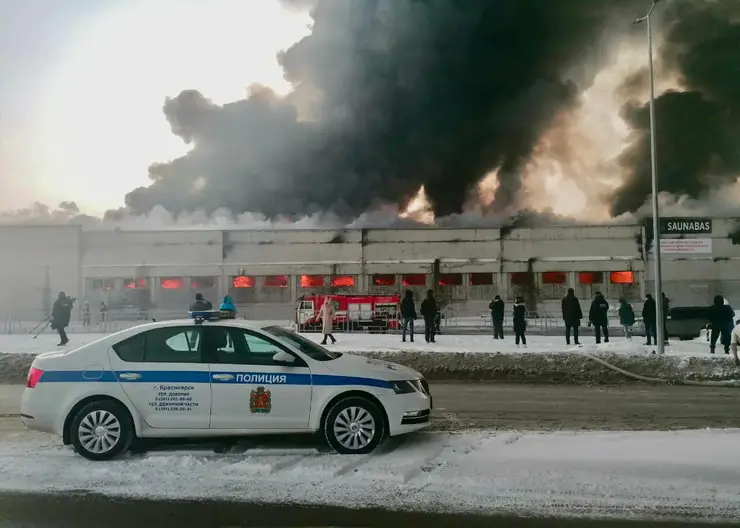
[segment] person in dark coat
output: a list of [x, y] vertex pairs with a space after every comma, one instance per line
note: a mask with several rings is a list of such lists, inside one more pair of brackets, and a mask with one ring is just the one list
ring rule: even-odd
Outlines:
[[522, 296], [516, 298], [513, 308], [513, 329], [515, 333], [515, 340], [517, 347], [520, 343], [526, 348], [526, 305]]
[[591, 304], [589, 312], [589, 322], [594, 326], [596, 341], [597, 344], [601, 343], [602, 331], [603, 333], [605, 343], [609, 342], [608, 321], [608, 315], [609, 305], [601, 292], [597, 292]]
[[435, 343], [435, 336], [437, 309], [436, 301], [435, 299], [433, 290], [428, 289], [426, 298], [422, 301], [420, 309], [421, 314], [424, 319], [425, 327], [425, 341]]
[[619, 313], [620, 324], [624, 331], [625, 336], [628, 340], [632, 340], [632, 327], [635, 322], [635, 315], [632, 307], [625, 298], [620, 298], [619, 301], [620, 304], [618, 313]]
[[50, 325], [52, 329], [57, 331], [60, 337], [60, 342], [57, 346], [63, 346], [67, 344], [69, 340], [66, 334], [66, 328], [70, 323], [72, 307], [74, 302], [74, 298], [69, 297], [68, 298], [64, 292], [60, 292], [57, 299], [54, 303], [52, 308], [51, 321]]
[[722, 295], [715, 295], [712, 306], [710, 307], [709, 316], [711, 326], [710, 353], [714, 354], [718, 338], [721, 336], [721, 343], [724, 348], [725, 354], [730, 354], [731, 334], [733, 326], [734, 312], [730, 306], [726, 304]]
[[406, 339], [407, 330], [409, 331], [410, 341], [414, 343], [414, 325], [417, 318], [417, 314], [413, 297], [413, 293], [411, 290], [407, 290], [401, 303], [400, 307], [402, 322], [402, 341], [405, 343]]
[[651, 294], [646, 294], [646, 298], [643, 305], [642, 316], [645, 329], [646, 341], [645, 345], [651, 345], [651, 336], [656, 346], [657, 345], [656, 304], [654, 299]]
[[494, 339], [504, 339], [503, 328], [505, 308], [505, 304], [500, 295], [496, 295], [493, 301], [488, 305], [491, 312], [492, 323], [494, 331]]
[[562, 315], [566, 329], [566, 343], [570, 345], [571, 331], [573, 331], [574, 343], [579, 346], [579, 330], [580, 322], [583, 317], [581, 306], [579, 301], [576, 297], [573, 288], [569, 288], [566, 295], [562, 300], [561, 305]]
[[663, 325], [664, 332], [663, 334], [664, 342], [667, 346], [668, 342], [667, 319], [670, 306], [670, 299], [667, 298], [665, 292], [661, 292], [662, 298], [662, 311]]
[[208, 311], [213, 309], [211, 301], [204, 300], [202, 293], [196, 293], [194, 302], [190, 304], [189, 311], [194, 312], [204, 311]]

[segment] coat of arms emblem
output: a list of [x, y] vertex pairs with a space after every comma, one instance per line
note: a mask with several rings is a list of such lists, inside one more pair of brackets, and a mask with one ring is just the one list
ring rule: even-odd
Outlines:
[[261, 386], [256, 389], [251, 391], [250, 396], [250, 411], [253, 413], [269, 413], [271, 410], [271, 391]]

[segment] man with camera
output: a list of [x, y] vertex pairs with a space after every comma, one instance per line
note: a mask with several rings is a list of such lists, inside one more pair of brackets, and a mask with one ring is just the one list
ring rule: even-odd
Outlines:
[[69, 325], [71, 317], [71, 312], [76, 298], [72, 297], [67, 297], [64, 292], [60, 292], [57, 299], [53, 304], [51, 318], [51, 329], [57, 331], [61, 340], [58, 346], [65, 346], [69, 341], [65, 329]]

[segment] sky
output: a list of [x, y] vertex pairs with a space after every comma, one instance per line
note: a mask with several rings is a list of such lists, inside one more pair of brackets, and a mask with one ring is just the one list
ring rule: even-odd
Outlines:
[[37, 201], [54, 206], [63, 201], [75, 201], [82, 211], [95, 215], [123, 205], [125, 193], [148, 182], [147, 168], [152, 162], [168, 161], [187, 152], [188, 146], [171, 133], [162, 111], [165, 98], [177, 96], [184, 89], [196, 89], [219, 104], [242, 99], [251, 83], [261, 83], [285, 94], [291, 88], [284, 79], [275, 55], [309, 33], [309, 16], [304, 13], [288, 12], [274, 0], [0, 0], [0, 203], [0, 210], [22, 209]]

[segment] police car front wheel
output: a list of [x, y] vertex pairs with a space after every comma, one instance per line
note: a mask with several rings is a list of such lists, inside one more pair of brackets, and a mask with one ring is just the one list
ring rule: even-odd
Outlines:
[[71, 424], [70, 435], [75, 451], [87, 459], [97, 461], [108, 460], [114, 458], [126, 450], [130, 445], [133, 438], [133, 426], [127, 410], [119, 403], [107, 400], [91, 402], [78, 411]]
[[326, 415], [324, 426], [324, 435], [330, 447], [340, 454], [362, 454], [372, 452], [380, 443], [385, 435], [382, 411], [372, 402], [366, 399], [357, 397], [350, 397], [336, 403]]

